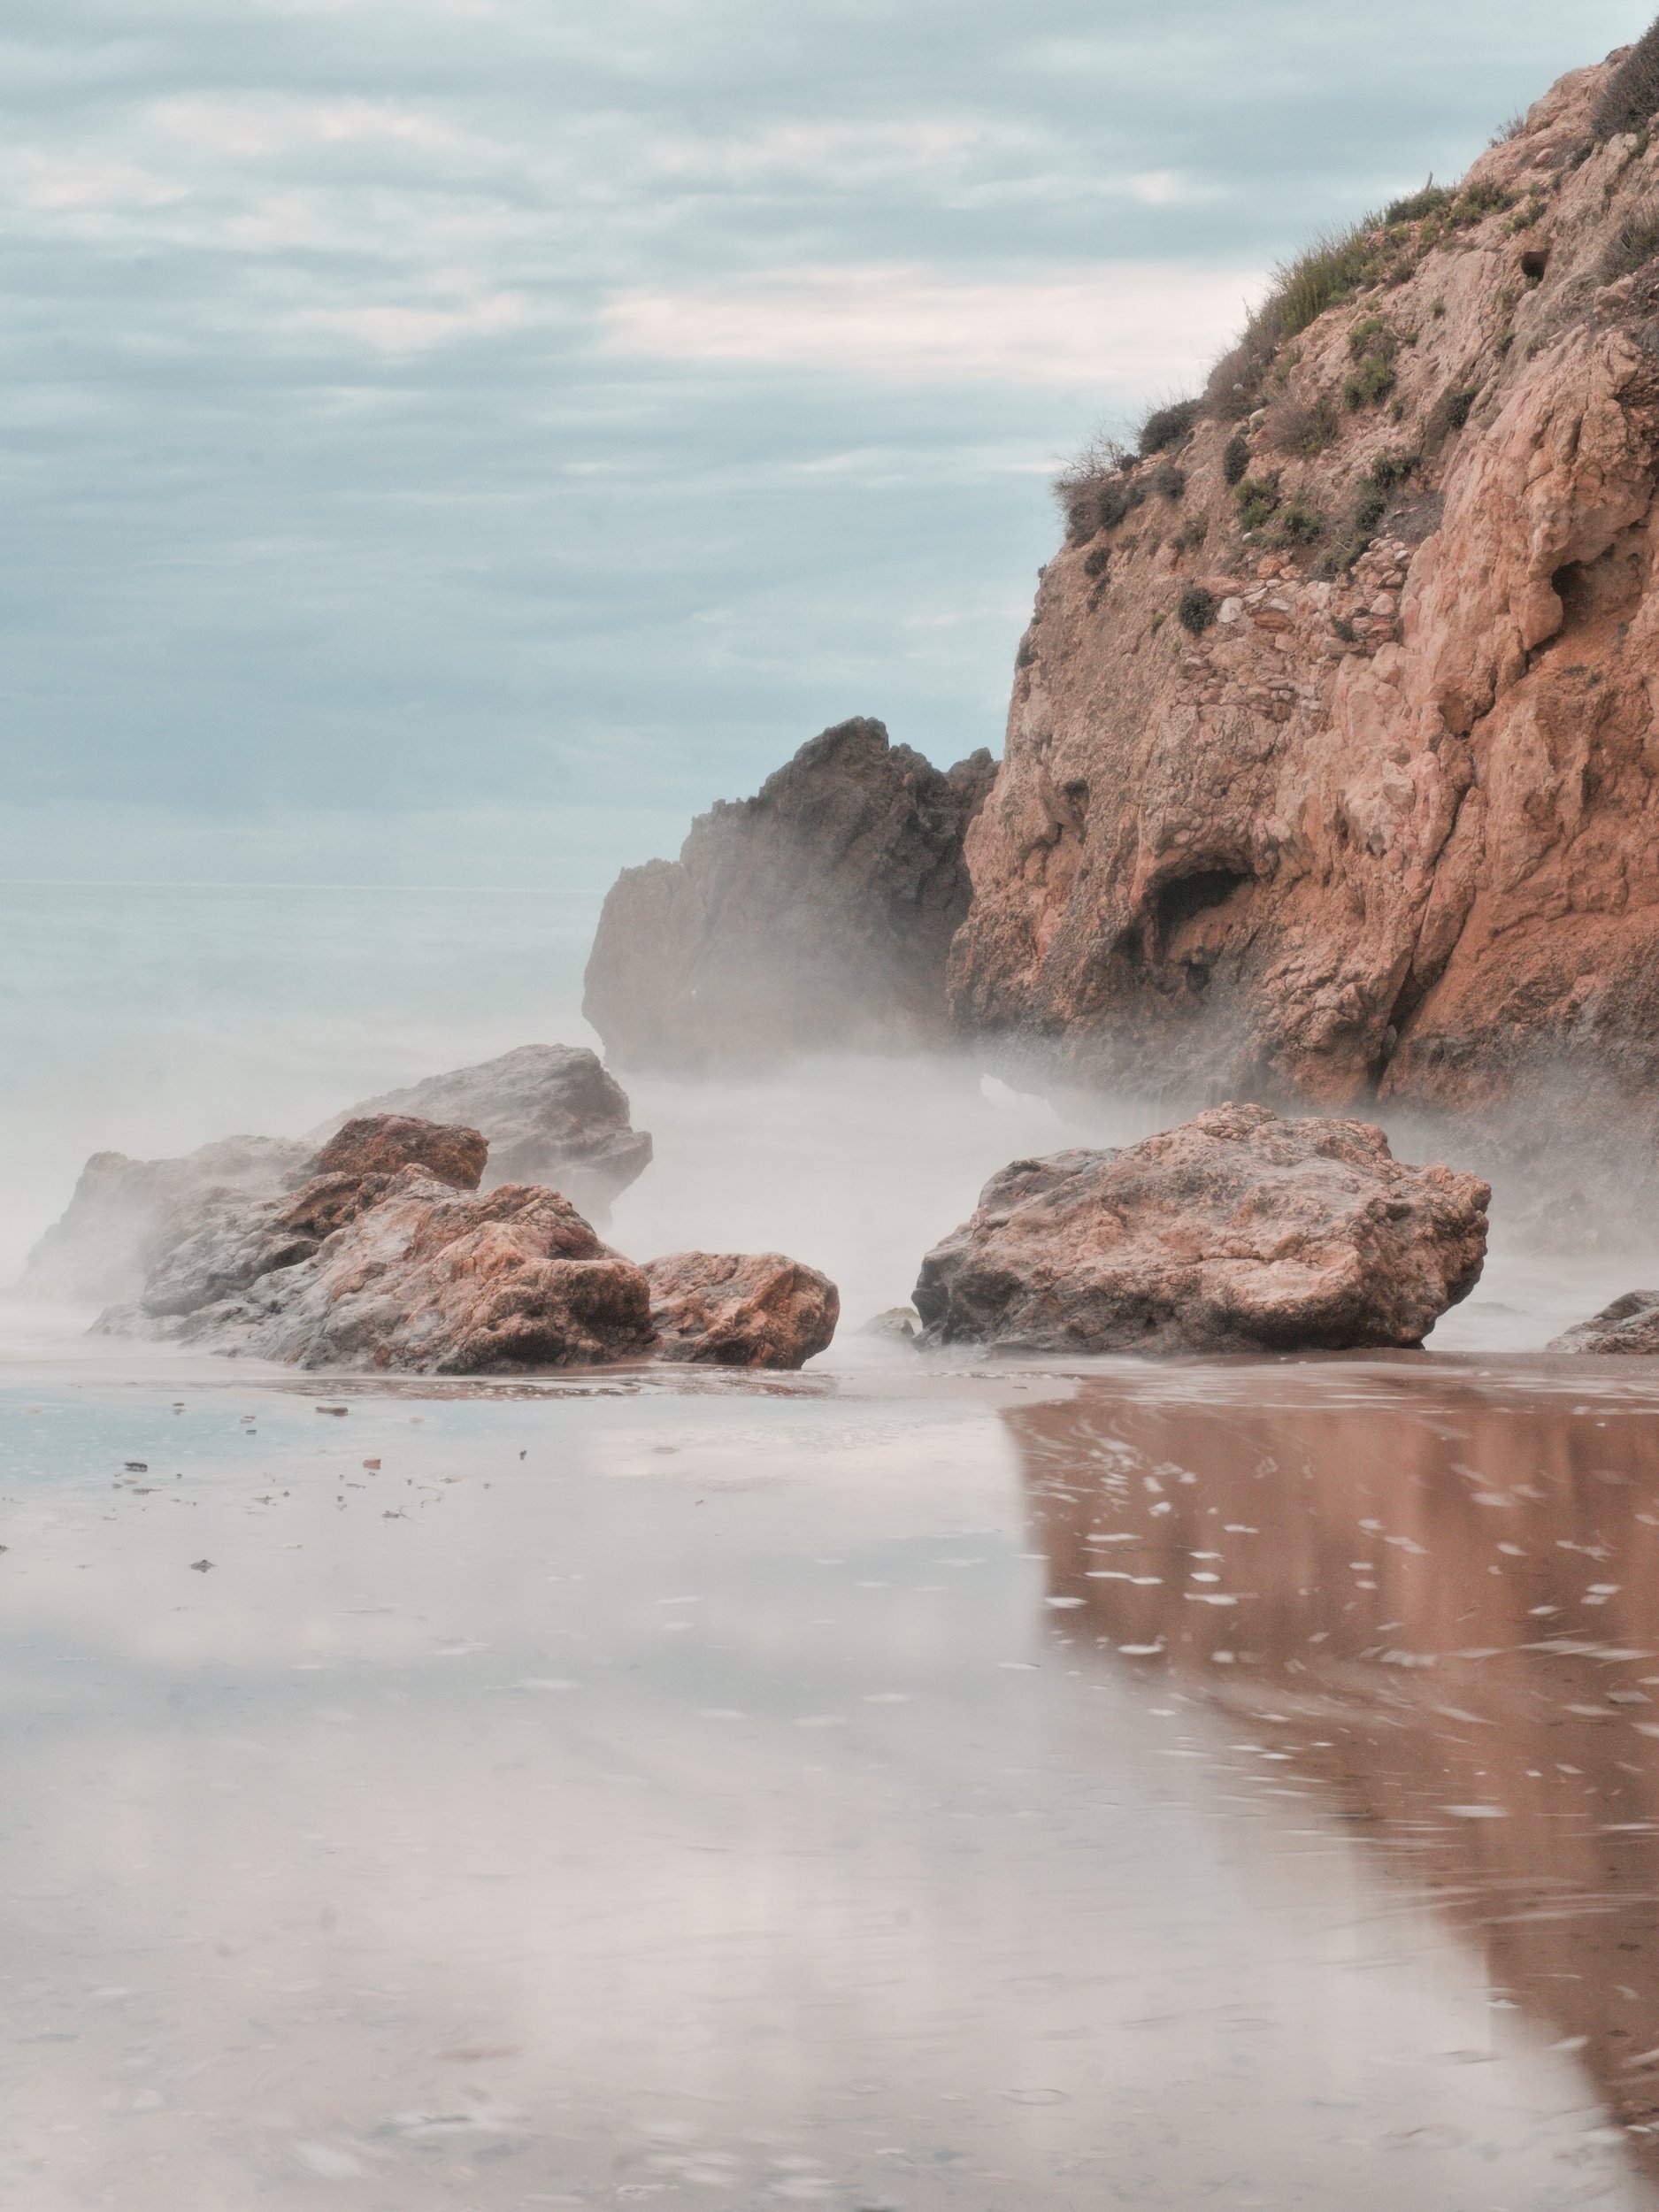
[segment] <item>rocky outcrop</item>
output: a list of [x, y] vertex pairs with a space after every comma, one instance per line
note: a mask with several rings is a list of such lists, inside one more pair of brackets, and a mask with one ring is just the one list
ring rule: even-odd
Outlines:
[[749, 800], [719, 805], [695, 823], [678, 859], [625, 871], [606, 900], [587, 972], [584, 1011], [619, 1066], [687, 1071], [761, 1064], [828, 1048], [907, 1045], [942, 1036], [947, 1025], [943, 983], [949, 944], [968, 908], [969, 887], [962, 842], [995, 773], [989, 753], [979, 752], [944, 774], [909, 747], [892, 745], [881, 723], [857, 718], [811, 740]]
[[926, 1256], [913, 1297], [927, 1344], [976, 1343], [1027, 1353], [1209, 1353], [1412, 1347], [1478, 1282], [1486, 1254], [1487, 1185], [1437, 1165], [1422, 1170], [1395, 1163], [1382, 1131], [1353, 1120], [1282, 1119], [1263, 1107], [1226, 1105], [1126, 1149], [1070, 1152], [1013, 1164], [987, 1185], [972, 1218]]
[[1563, 1333], [1546, 1348], [1549, 1352], [1610, 1355], [1659, 1355], [1659, 1292], [1635, 1291], [1621, 1296], [1588, 1320]]
[[1650, 1123], [1659, 1060], [1659, 134], [1596, 138], [1592, 117], [1611, 65], [1567, 76], [1452, 189], [1430, 188], [1302, 264], [1223, 370], [1199, 414], [1161, 420], [1148, 457], [1072, 475], [1067, 543], [1045, 571], [1017, 674], [1002, 770], [966, 841], [974, 902], [950, 962], [954, 1010], [970, 1028], [1060, 1041], [1066, 1053], [1123, 1083], [1180, 1083], [1339, 1105], [1368, 1097], [1482, 1108], [1567, 1062], [1578, 1086], [1599, 1068]]
[[333, 1147], [348, 1124], [366, 1117], [401, 1116], [424, 1124], [464, 1125], [488, 1150], [483, 1187], [507, 1181], [542, 1184], [561, 1190], [578, 1208], [603, 1219], [609, 1203], [641, 1173], [651, 1159], [651, 1137], [631, 1127], [628, 1097], [591, 1049], [532, 1044], [482, 1064], [451, 1071], [335, 1115], [301, 1141], [242, 1136], [211, 1143], [179, 1158], [137, 1162], [116, 1152], [96, 1154], [84, 1170], [66, 1211], [29, 1254], [21, 1287], [33, 1295], [96, 1303], [134, 1298], [159, 1259], [188, 1233], [200, 1208], [215, 1196], [276, 1195], [335, 1162]]
[[671, 1362], [797, 1370], [832, 1342], [841, 1311], [836, 1286], [817, 1271], [775, 1253], [753, 1256], [680, 1253], [654, 1261], [646, 1267], [657, 1356]]
[[[628, 1096], [592, 1049], [555, 1044], [523, 1046], [487, 1062], [442, 1074], [351, 1108], [352, 1116], [399, 1114], [476, 1128], [490, 1148], [484, 1187], [503, 1182], [546, 1184], [565, 1193], [580, 1210], [600, 1214], [650, 1164], [653, 1142], [649, 1133], [632, 1129]], [[326, 1136], [347, 1116], [311, 1133]]]
[[774, 1254], [757, 1258], [683, 1254], [648, 1272], [607, 1247], [565, 1196], [541, 1187], [506, 1184], [480, 1192], [485, 1148], [476, 1132], [401, 1117], [357, 1118], [334, 1140], [300, 1188], [270, 1198], [217, 1190], [197, 1198], [175, 1245], [155, 1262], [138, 1300], [108, 1309], [96, 1325], [102, 1333], [165, 1339], [303, 1365], [461, 1375], [608, 1364], [649, 1356], [749, 1367], [798, 1367], [831, 1340], [839, 1302], [826, 1279]]

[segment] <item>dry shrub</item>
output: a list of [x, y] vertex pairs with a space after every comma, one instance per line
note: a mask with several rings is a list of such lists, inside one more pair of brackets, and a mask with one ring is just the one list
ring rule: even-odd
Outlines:
[[1649, 196], [1628, 210], [1610, 236], [1604, 250], [1598, 273], [1601, 284], [1611, 283], [1647, 265], [1659, 251], [1659, 196]]
[[1310, 406], [1286, 394], [1271, 404], [1263, 428], [1263, 439], [1270, 449], [1294, 457], [1310, 457], [1325, 449], [1336, 439], [1339, 426], [1336, 411], [1324, 396]]
[[1624, 132], [1639, 130], [1659, 111], [1659, 23], [1657, 19], [1635, 44], [1606, 85], [1593, 111], [1591, 123], [1597, 137], [1602, 140]]

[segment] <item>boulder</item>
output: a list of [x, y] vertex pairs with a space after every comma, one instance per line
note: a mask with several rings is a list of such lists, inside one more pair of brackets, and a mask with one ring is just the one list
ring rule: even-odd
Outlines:
[[1485, 1257], [1489, 1187], [1442, 1166], [1415, 1168], [1394, 1162], [1383, 1132], [1359, 1121], [1282, 1118], [1263, 1107], [1225, 1105], [1132, 1148], [1073, 1151], [1012, 1164], [987, 1185], [972, 1218], [926, 1257], [913, 1298], [928, 1344], [975, 1343], [1028, 1353], [1217, 1353], [1413, 1347], [1478, 1281]]
[[209, 1192], [269, 1194], [310, 1162], [313, 1148], [303, 1142], [243, 1135], [218, 1141], [181, 1157], [139, 1160], [111, 1150], [95, 1154], [86, 1162], [65, 1214], [45, 1232], [28, 1255], [20, 1288], [32, 1296], [90, 1303], [134, 1295], [155, 1262], [181, 1234], [180, 1218]]
[[677, 1255], [644, 1271], [607, 1247], [565, 1195], [539, 1186], [507, 1185], [474, 1191], [484, 1162], [479, 1133], [397, 1116], [358, 1118], [326, 1148], [317, 1172], [295, 1190], [268, 1197], [213, 1189], [175, 1215], [178, 1240], [154, 1263], [138, 1299], [107, 1309], [96, 1325], [102, 1333], [165, 1339], [303, 1365], [459, 1374], [606, 1364], [648, 1356], [726, 1365], [798, 1367], [831, 1341], [838, 1312], [837, 1291], [823, 1276], [780, 1256]]
[[96, 1325], [103, 1333], [156, 1336], [312, 1367], [352, 1367], [452, 1374], [600, 1364], [641, 1356], [651, 1342], [650, 1295], [643, 1272], [605, 1246], [565, 1197], [540, 1187], [501, 1186], [485, 1194], [464, 1194], [413, 1164], [389, 1174], [321, 1176], [280, 1200], [211, 1202], [192, 1235], [157, 1270], [135, 1304], [110, 1310]]
[[[350, 1115], [397, 1114], [475, 1128], [488, 1140], [489, 1155], [482, 1187], [503, 1182], [544, 1184], [561, 1191], [586, 1213], [602, 1212], [641, 1173], [653, 1157], [650, 1135], [631, 1128], [628, 1096], [591, 1049], [561, 1045], [526, 1045], [479, 1064], [450, 1071], [363, 1102], [350, 1110]], [[342, 1115], [311, 1133], [319, 1140], [328, 1135], [349, 1117]]]
[[1659, 1292], [1635, 1291], [1619, 1297], [1591, 1318], [1558, 1336], [1546, 1348], [1553, 1353], [1630, 1355], [1659, 1355]]
[[657, 1354], [668, 1361], [744, 1367], [797, 1369], [830, 1345], [841, 1312], [837, 1288], [826, 1277], [778, 1253], [745, 1256], [677, 1253], [648, 1263], [651, 1317], [658, 1340]]
[[[504, 1181], [543, 1184], [562, 1190], [578, 1208], [603, 1218], [609, 1203], [650, 1163], [651, 1138], [631, 1128], [628, 1097], [590, 1049], [534, 1044], [363, 1103], [334, 1117], [298, 1141], [244, 1135], [214, 1142], [180, 1157], [141, 1162], [110, 1151], [89, 1159], [66, 1210], [28, 1256], [21, 1287], [31, 1295], [96, 1302], [134, 1298], [159, 1258], [188, 1234], [197, 1206], [213, 1194], [276, 1195], [312, 1174], [319, 1155], [350, 1121], [394, 1115], [448, 1126], [464, 1125], [489, 1148], [481, 1179], [485, 1188]], [[471, 1188], [480, 1179], [437, 1170], [442, 1178]]]
[[605, 901], [587, 973], [584, 1011], [619, 1065], [677, 1071], [761, 1064], [831, 1048], [904, 1047], [946, 1034], [945, 966], [950, 942], [967, 910], [970, 889], [963, 840], [995, 772], [984, 750], [944, 773], [908, 747], [892, 745], [880, 722], [856, 718], [813, 738], [749, 801], [718, 805], [695, 823], [678, 859], [625, 871]]
[[488, 1159], [489, 1147], [482, 1135], [473, 1128], [443, 1125], [404, 1114], [376, 1113], [349, 1119], [319, 1150], [311, 1167], [312, 1177], [392, 1176], [406, 1166], [420, 1166], [435, 1179], [465, 1192], [478, 1189]]

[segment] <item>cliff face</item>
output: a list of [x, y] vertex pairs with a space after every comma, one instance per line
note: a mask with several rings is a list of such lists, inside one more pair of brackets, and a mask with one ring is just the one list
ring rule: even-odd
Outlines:
[[907, 746], [892, 746], [880, 722], [856, 718], [813, 738], [749, 801], [718, 805], [695, 821], [678, 859], [625, 871], [605, 901], [587, 973], [584, 1011], [620, 1066], [689, 1071], [767, 1061], [837, 1046], [902, 1046], [941, 1037], [946, 1030], [944, 971], [950, 943], [967, 910], [970, 886], [963, 853], [964, 833], [992, 781], [993, 762], [984, 750], [944, 773]]
[[1453, 192], [1426, 191], [1346, 245], [1351, 282], [1336, 305], [1224, 365], [1202, 417], [1164, 454], [1077, 480], [1067, 543], [1044, 572], [1015, 687], [1003, 767], [966, 843], [974, 903], [950, 958], [953, 1011], [968, 1027], [1064, 1039], [1071, 1054], [1110, 1076], [1287, 1093], [1331, 1107], [1369, 1094], [1467, 1105], [1498, 1096], [1520, 1071], [1593, 1055], [1631, 1086], [1659, 1071], [1659, 596], [1653, 588], [1659, 554], [1659, 134], [1595, 138], [1591, 115], [1612, 63], [1564, 78]]

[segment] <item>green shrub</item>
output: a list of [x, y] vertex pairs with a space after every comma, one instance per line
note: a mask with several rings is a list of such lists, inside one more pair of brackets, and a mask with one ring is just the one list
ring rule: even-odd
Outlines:
[[1225, 482], [1230, 486], [1237, 486], [1248, 472], [1250, 458], [1248, 442], [1240, 431], [1231, 438], [1224, 450], [1223, 471]]
[[1285, 548], [1311, 545], [1325, 534], [1325, 519], [1318, 511], [1297, 495], [1280, 509], [1276, 518], [1274, 535], [1277, 542]]
[[1166, 459], [1152, 472], [1151, 481], [1154, 490], [1164, 499], [1171, 503], [1179, 502], [1185, 495], [1187, 480], [1185, 472], [1173, 462]]
[[1647, 197], [1626, 212], [1608, 241], [1597, 272], [1601, 284], [1610, 284], [1646, 265], [1659, 251], [1659, 196]]
[[1368, 355], [1344, 384], [1344, 396], [1350, 410], [1356, 411], [1387, 396], [1395, 384], [1395, 372], [1390, 356], [1378, 352]]
[[1479, 390], [1471, 388], [1450, 394], [1445, 403], [1445, 412], [1448, 426], [1453, 430], [1460, 430], [1466, 426], [1479, 396]]
[[1592, 112], [1592, 127], [1597, 137], [1603, 140], [1627, 131], [1638, 130], [1659, 111], [1659, 21], [1655, 21], [1636, 43], [1608, 82]]
[[1321, 396], [1310, 406], [1286, 396], [1272, 403], [1263, 427], [1263, 441], [1273, 450], [1297, 457], [1310, 457], [1325, 449], [1338, 437], [1340, 426], [1336, 411], [1328, 397]]
[[1368, 472], [1369, 481], [1386, 490], [1391, 490], [1409, 477], [1417, 466], [1417, 456], [1401, 449], [1382, 452], [1374, 458]]
[[1033, 640], [1029, 634], [1022, 639], [1017, 655], [1017, 669], [1023, 671], [1033, 665], [1036, 658], [1036, 652]]
[[1391, 203], [1385, 211], [1384, 222], [1389, 226], [1420, 220], [1442, 211], [1453, 203], [1456, 196], [1452, 188], [1434, 185], [1432, 175], [1425, 187], [1415, 194]]
[[1380, 355], [1392, 360], [1401, 341], [1387, 321], [1382, 317], [1371, 315], [1362, 319], [1349, 333], [1348, 348], [1350, 357], [1357, 361], [1372, 355]]
[[1114, 528], [1147, 499], [1147, 486], [1125, 472], [1129, 459], [1126, 450], [1114, 440], [1097, 437], [1054, 480], [1052, 488], [1065, 516], [1068, 537], [1074, 544], [1085, 544], [1101, 530]]
[[1203, 410], [1202, 400], [1187, 398], [1152, 410], [1142, 421], [1138, 436], [1138, 449], [1142, 459], [1163, 453], [1181, 443], [1190, 434]]
[[1237, 486], [1235, 495], [1240, 526], [1247, 534], [1261, 529], [1275, 512], [1279, 503], [1277, 481], [1247, 478]]
[[1373, 214], [1347, 230], [1319, 236], [1300, 257], [1277, 268], [1272, 291], [1249, 319], [1240, 339], [1213, 371], [1206, 392], [1206, 406], [1225, 419], [1240, 419], [1253, 411], [1279, 349], [1310, 326], [1328, 309], [1350, 297], [1361, 284], [1377, 278], [1388, 255], [1379, 227], [1380, 219]]
[[1484, 181], [1464, 188], [1458, 195], [1449, 212], [1449, 219], [1455, 227], [1463, 228], [1471, 227], [1493, 214], [1507, 211], [1514, 205], [1516, 196], [1493, 182]]
[[1199, 513], [1189, 518], [1177, 535], [1175, 543], [1179, 550], [1185, 551], [1202, 547], [1207, 539], [1209, 529], [1209, 518]]
[[1375, 533], [1386, 512], [1387, 496], [1385, 488], [1365, 479], [1356, 498], [1352, 522], [1356, 533], [1364, 534], [1368, 541]]
[[1352, 644], [1357, 641], [1357, 634], [1352, 622], [1345, 618], [1332, 618], [1331, 626], [1333, 633], [1344, 643]]
[[1212, 625], [1216, 618], [1217, 603], [1214, 595], [1202, 586], [1189, 585], [1182, 593], [1177, 610], [1178, 619], [1193, 636], [1200, 635]]

